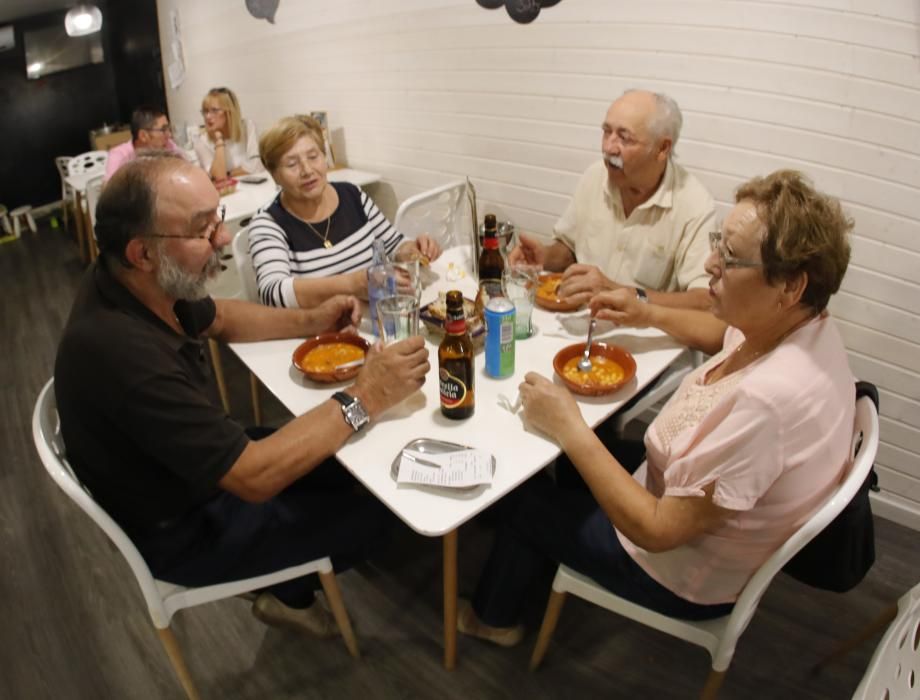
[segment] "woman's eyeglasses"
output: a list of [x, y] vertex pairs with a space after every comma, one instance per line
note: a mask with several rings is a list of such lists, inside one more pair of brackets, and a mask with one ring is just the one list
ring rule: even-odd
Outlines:
[[710, 251], [717, 251], [719, 256], [721, 265], [723, 269], [734, 268], [754, 268], [763, 266], [763, 262], [742, 259], [735, 257], [727, 251], [722, 242], [722, 231], [713, 231], [709, 233]]

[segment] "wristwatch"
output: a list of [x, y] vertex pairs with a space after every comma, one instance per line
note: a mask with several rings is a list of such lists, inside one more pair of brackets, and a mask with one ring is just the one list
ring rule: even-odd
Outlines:
[[369, 416], [365, 407], [359, 399], [344, 392], [335, 392], [332, 397], [341, 404], [341, 408], [344, 419], [355, 432], [359, 431], [369, 423]]
[[636, 287], [636, 294], [637, 298], [640, 302], [647, 303], [649, 301], [647, 293], [645, 289], [640, 287]]

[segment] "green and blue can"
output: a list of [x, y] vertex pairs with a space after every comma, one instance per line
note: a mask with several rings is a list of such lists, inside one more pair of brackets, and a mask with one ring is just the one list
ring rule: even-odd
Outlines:
[[515, 350], [514, 325], [515, 319], [515, 308], [513, 303], [505, 297], [495, 297], [490, 299], [485, 308], [486, 338], [485, 343], [486, 373], [492, 377], [501, 378], [511, 376], [514, 372]]

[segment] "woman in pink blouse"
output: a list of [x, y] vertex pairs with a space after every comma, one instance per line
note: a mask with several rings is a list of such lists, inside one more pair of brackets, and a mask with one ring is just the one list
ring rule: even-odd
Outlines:
[[829, 298], [838, 290], [849, 260], [848, 231], [853, 227], [837, 201], [815, 191], [799, 172], [781, 171], [743, 184], [722, 229], [711, 234], [712, 251], [707, 261], [712, 314], [639, 303], [628, 290], [598, 294], [591, 302], [592, 313], [622, 325], [659, 327], [685, 342], [715, 355], [687, 377], [646, 432], [647, 464], [632, 476], [622, 467], [584, 421], [569, 391], [536, 373], [529, 373], [521, 387], [525, 423], [555, 439], [571, 460], [591, 492], [556, 490], [536, 482], [522, 495], [501, 529], [472, 601], [460, 613], [459, 630], [508, 646], [523, 636], [518, 621], [524, 591], [542, 566], [563, 562], [618, 594], [666, 614], [696, 620], [726, 615], [750, 576], [826, 499], [846, 467], [854, 418], [855, 390], [843, 343], [826, 309]]

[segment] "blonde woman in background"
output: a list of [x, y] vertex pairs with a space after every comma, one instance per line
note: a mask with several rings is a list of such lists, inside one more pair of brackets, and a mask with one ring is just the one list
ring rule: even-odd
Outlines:
[[201, 165], [215, 181], [263, 170], [259, 156], [258, 139], [254, 123], [247, 119], [242, 119], [238, 99], [230, 89], [223, 87], [211, 89], [204, 98], [202, 102], [201, 114], [204, 120], [204, 131], [194, 140], [194, 148]]

